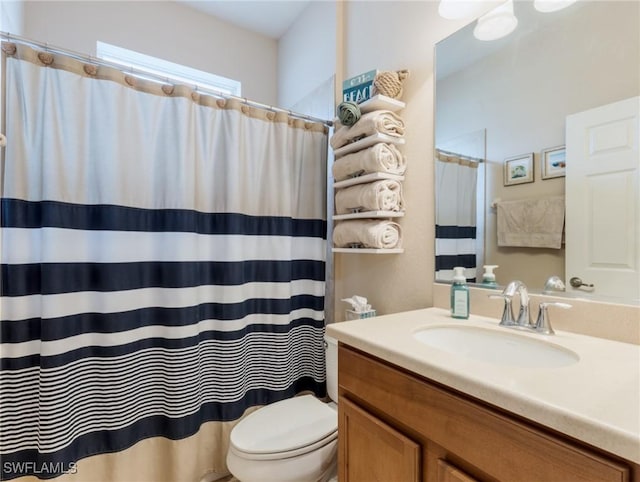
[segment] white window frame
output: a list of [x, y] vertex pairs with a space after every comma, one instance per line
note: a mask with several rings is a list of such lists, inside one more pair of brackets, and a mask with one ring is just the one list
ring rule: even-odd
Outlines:
[[201, 88], [208, 89], [235, 96], [241, 97], [241, 82], [161, 59], [103, 42], [97, 41], [96, 49], [98, 58], [126, 67], [131, 68], [183, 84], [196, 86]]

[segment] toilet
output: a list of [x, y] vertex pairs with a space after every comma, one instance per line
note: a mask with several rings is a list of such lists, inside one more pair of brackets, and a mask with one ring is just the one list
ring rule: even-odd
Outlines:
[[242, 482], [325, 482], [336, 476], [337, 460], [337, 428], [338, 424], [337, 411], [337, 356], [337, 341], [325, 336], [326, 349], [327, 389], [329, 397], [335, 402], [325, 403], [310, 395], [299, 396], [284, 400], [262, 407], [241, 420], [231, 431], [229, 450], [227, 454], [227, 466], [232, 475]]

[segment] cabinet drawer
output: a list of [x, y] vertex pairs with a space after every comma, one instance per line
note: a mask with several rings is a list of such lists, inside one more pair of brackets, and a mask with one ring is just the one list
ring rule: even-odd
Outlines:
[[571, 441], [516, 419], [485, 405], [431, 383], [427, 380], [407, 373], [388, 364], [340, 345], [339, 352], [339, 383], [341, 394], [375, 413], [384, 415], [386, 421], [400, 430], [404, 429], [423, 436], [422, 444], [431, 441], [488, 476], [502, 481], [534, 482], [629, 481], [629, 466], [594, 450], [586, 449]]

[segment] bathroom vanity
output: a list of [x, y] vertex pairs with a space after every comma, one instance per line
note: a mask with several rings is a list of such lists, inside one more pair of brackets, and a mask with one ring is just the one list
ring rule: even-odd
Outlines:
[[544, 337], [516, 332], [513, 336], [532, 339], [534, 344], [543, 343], [577, 356], [545, 365], [542, 359], [538, 365], [527, 360], [505, 363], [500, 359], [499, 344], [489, 346], [490, 355], [443, 345], [437, 348], [420, 341], [420, 333], [425, 330], [455, 327], [495, 334], [500, 343], [518, 346], [519, 340], [511, 338], [510, 330], [498, 327], [497, 320], [474, 316], [463, 322], [451, 320], [446, 310], [432, 308], [370, 319], [330, 325], [326, 332], [339, 340], [339, 478], [342, 482], [383, 481], [545, 481], [640, 481], [640, 346], [567, 333]]

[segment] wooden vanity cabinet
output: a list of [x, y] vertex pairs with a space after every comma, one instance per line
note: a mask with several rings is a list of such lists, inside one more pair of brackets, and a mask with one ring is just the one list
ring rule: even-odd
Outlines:
[[428, 482], [471, 482], [476, 481], [535, 482], [640, 481], [640, 467], [541, 427], [494, 407], [447, 388], [340, 343], [339, 352], [339, 482]]

